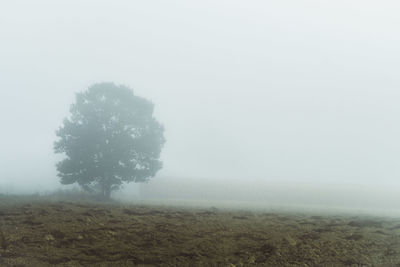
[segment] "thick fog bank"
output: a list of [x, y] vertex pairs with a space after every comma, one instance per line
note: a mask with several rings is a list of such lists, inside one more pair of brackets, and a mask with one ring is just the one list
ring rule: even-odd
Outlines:
[[182, 178], [160, 177], [146, 184], [140, 184], [135, 192], [128, 190], [123, 190], [117, 198], [128, 200], [154, 201], [161, 203], [203, 205], [208, 206], [213, 205], [234, 208], [275, 208], [325, 211], [329, 212], [342, 211], [371, 213], [381, 215], [400, 216], [400, 194], [398, 194], [399, 183], [385, 184], [345, 182], [335, 183], [320, 181], [314, 181], [304, 182], [264, 180], [214, 179], [199, 179], [195, 181]]
[[322, 1], [318, 0], [254, 1], [217, 0], [195, 1], [172, 0], [166, 1], [39, 0], [35, 1], [20, 0], [0, 2], [0, 120], [1, 124], [0, 153], [0, 193], [17, 194], [45, 193], [68, 187], [60, 185], [54, 164], [61, 159], [53, 154], [53, 143], [56, 139], [55, 132], [67, 116], [75, 94], [98, 82], [108, 81], [133, 87], [135, 94], [155, 102], [155, 116], [165, 127], [166, 144], [162, 152], [163, 169], [147, 184], [126, 186], [123, 191], [114, 193], [114, 197], [132, 200], [166, 200], [242, 203], [253, 205], [298, 205], [385, 211], [399, 210], [400, 201], [400, 81], [398, 72], [400, 59], [399, 14], [400, 2], [391, 0], [385, 1], [356, 0]]

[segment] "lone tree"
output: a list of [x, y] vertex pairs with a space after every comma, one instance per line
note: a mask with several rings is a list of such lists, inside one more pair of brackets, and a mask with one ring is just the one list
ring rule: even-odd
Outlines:
[[136, 96], [130, 88], [123, 86], [118, 86], [112, 83], [100, 83], [92, 86], [86, 91], [76, 94], [76, 102], [70, 106], [71, 117], [65, 119], [62, 126], [56, 132], [58, 139], [54, 144], [54, 153], [64, 153], [67, 157], [56, 165], [62, 184], [69, 184], [78, 183], [84, 190], [100, 194], [104, 199], [109, 199], [112, 191], [119, 189], [123, 183], [146, 181], [157, 173], [162, 167], [162, 163], [159, 159], [161, 150], [165, 141], [163, 133], [165, 129], [153, 117], [154, 104], [144, 98]]

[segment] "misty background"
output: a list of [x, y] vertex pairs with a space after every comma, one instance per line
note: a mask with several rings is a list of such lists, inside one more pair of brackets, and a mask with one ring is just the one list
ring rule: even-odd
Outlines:
[[19, 1], [0, 2], [0, 193], [32, 193], [61, 189], [54, 165], [58, 158], [53, 152], [56, 131], [68, 113], [76, 93], [97, 82], [110, 81], [132, 87], [137, 94], [155, 102], [155, 116], [165, 127], [166, 144], [162, 153], [164, 167], [148, 185], [128, 185], [122, 193], [127, 198], [147, 192], [149, 197], [162, 198], [203, 199], [308, 204], [400, 209], [400, 81], [398, 73], [400, 60], [399, 3], [395, 1], [291, 1], [177, 1]]

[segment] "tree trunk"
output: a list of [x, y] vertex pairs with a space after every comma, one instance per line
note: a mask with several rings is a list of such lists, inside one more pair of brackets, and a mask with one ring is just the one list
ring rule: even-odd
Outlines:
[[108, 183], [107, 182], [105, 190], [104, 195], [105, 200], [110, 200], [111, 198], [111, 185]]
[[105, 200], [110, 200], [111, 196], [111, 185], [109, 181], [107, 180], [109, 179], [104, 179], [102, 182], [102, 198]]

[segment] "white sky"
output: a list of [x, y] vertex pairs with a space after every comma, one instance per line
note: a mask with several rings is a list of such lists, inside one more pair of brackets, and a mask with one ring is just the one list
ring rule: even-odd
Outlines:
[[74, 99], [74, 93], [85, 89], [94, 82], [110, 81], [131, 86], [138, 95], [151, 99], [156, 104], [156, 118], [165, 125], [167, 142], [163, 154], [164, 168], [159, 175], [227, 179], [319, 181], [337, 182], [360, 181], [368, 183], [400, 184], [400, 51], [400, 4], [396, 1], [306, 1], [302, 0], [284, 1], [210, 1], [70, 1], [30, 1], [6, 0], [0, 2], [0, 184], [9, 188], [44, 189], [58, 186], [54, 165], [56, 158], [51, 150], [55, 134]]

